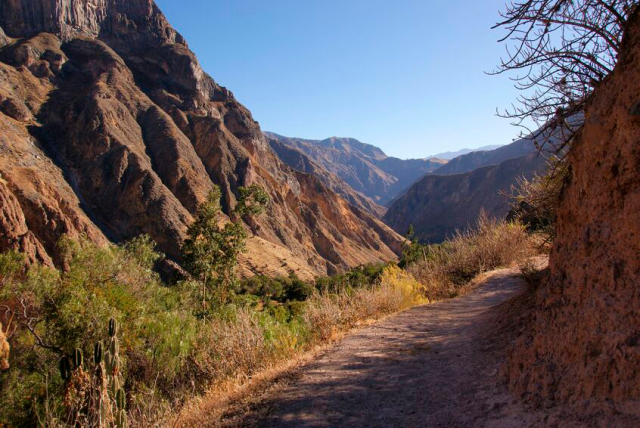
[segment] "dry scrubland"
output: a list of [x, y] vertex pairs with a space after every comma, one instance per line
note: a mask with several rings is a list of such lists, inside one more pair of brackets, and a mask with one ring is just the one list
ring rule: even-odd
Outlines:
[[198, 315], [200, 284], [190, 279], [171, 285], [163, 284], [152, 268], [158, 256], [150, 239], [140, 238], [118, 247], [101, 248], [87, 242], [61, 241], [65, 269], [61, 271], [39, 266], [24, 270], [21, 256], [14, 253], [0, 254], [0, 305], [11, 349], [9, 369], [1, 374], [0, 419], [16, 426], [27, 426], [39, 423], [54, 426], [69, 425], [80, 416], [70, 411], [65, 394], [68, 388], [59, 371], [60, 357], [80, 348], [89, 360], [96, 342], [108, 340], [107, 326], [111, 317], [118, 322], [123, 385], [127, 393], [128, 418], [131, 426], [145, 426], [167, 418], [190, 398], [228, 381], [241, 384], [254, 375], [299, 356], [365, 320], [379, 318], [415, 305], [458, 295], [477, 274], [501, 266], [505, 266], [534, 254], [535, 245], [522, 226], [482, 219], [474, 231], [460, 234], [439, 246], [410, 245], [405, 249], [420, 255], [410, 263], [363, 267], [337, 277], [318, 279], [315, 284], [305, 283], [293, 277], [279, 280], [258, 279], [240, 284], [230, 301], [217, 307], [205, 317]]

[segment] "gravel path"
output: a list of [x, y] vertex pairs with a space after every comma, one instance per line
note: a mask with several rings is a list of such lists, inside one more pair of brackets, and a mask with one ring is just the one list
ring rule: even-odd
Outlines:
[[454, 299], [417, 307], [355, 331], [273, 387], [240, 415], [225, 415], [230, 418], [216, 423], [228, 426], [295, 427], [489, 427], [556, 426], [569, 427], [586, 425], [555, 411], [551, 412], [526, 408], [511, 396], [498, 378], [499, 364], [504, 357], [505, 333], [493, 331], [497, 324], [491, 321], [501, 309], [495, 306], [520, 293], [524, 286], [515, 269], [502, 269], [494, 272], [470, 293]]
[[482, 329], [492, 307], [519, 293], [523, 285], [512, 270], [497, 271], [478, 288], [465, 296], [429, 305], [420, 306], [354, 332], [302, 369], [296, 380], [269, 398], [270, 410], [264, 419], [251, 421], [251, 425], [278, 427], [379, 427], [456, 426], [518, 426], [535, 424], [541, 416], [527, 412], [515, 404], [496, 378], [499, 364]]

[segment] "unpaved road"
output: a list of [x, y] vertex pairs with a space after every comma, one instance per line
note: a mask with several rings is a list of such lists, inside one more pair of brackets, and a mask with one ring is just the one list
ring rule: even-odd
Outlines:
[[490, 329], [495, 323], [490, 322], [496, 311], [495, 306], [522, 291], [524, 285], [513, 269], [496, 271], [476, 289], [465, 296], [433, 304], [417, 307], [355, 331], [299, 370], [293, 378], [269, 393], [269, 397], [246, 414], [236, 419], [229, 425], [280, 427], [398, 427], [479, 426], [502, 427], [537, 426], [581, 426], [564, 419], [559, 425], [557, 417], [522, 407], [506, 390], [498, 378], [498, 369], [504, 354], [497, 351], [499, 339], [493, 340]]

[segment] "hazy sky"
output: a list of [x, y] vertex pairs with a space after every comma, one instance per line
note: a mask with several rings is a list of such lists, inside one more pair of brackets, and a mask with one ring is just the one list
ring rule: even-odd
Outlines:
[[185, 36], [191, 48], [198, 56], [204, 69], [220, 84], [231, 90], [239, 101], [249, 108], [263, 129], [288, 136], [320, 139], [332, 136], [353, 137], [382, 148], [387, 154], [403, 158], [422, 157], [442, 151], [510, 143], [520, 132], [506, 120], [495, 116], [495, 109], [508, 107], [518, 94], [506, 76], [488, 76], [483, 72], [493, 69], [505, 48], [496, 42], [502, 32], [490, 29], [504, 5], [502, 0], [155, 0], [174, 27]]

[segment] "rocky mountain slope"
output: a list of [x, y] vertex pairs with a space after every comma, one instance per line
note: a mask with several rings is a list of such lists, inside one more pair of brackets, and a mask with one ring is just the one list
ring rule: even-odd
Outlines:
[[416, 238], [423, 242], [438, 243], [451, 236], [459, 229], [464, 229], [475, 222], [482, 210], [491, 217], [504, 218], [510, 207], [501, 192], [509, 192], [511, 185], [516, 183], [518, 177], [525, 177], [529, 179], [537, 172], [542, 172], [546, 164], [545, 158], [534, 152], [528, 155], [508, 160], [496, 165], [487, 166], [462, 174], [446, 175], [428, 174], [414, 184], [392, 204], [382, 220], [398, 232], [404, 234], [410, 225], [414, 226]]
[[496, 165], [504, 161], [529, 154], [535, 152], [536, 148], [531, 138], [522, 138], [510, 144], [502, 146], [492, 150], [480, 150], [461, 155], [449, 161], [448, 163], [433, 171], [434, 174], [444, 175], [466, 173], [482, 167], [492, 165]]
[[380, 149], [351, 138], [340, 138], [334, 137], [323, 140], [312, 140], [285, 137], [272, 133], [266, 133], [270, 138], [274, 140], [303, 152], [317, 164], [346, 182], [352, 189], [368, 197], [378, 204], [383, 205], [392, 199], [398, 193], [406, 188], [421, 176], [438, 168], [445, 164], [445, 160], [433, 158], [429, 159], [413, 159], [403, 160], [388, 156]]
[[237, 187], [256, 183], [262, 185], [273, 199], [266, 215], [246, 222], [254, 236], [248, 244], [249, 250], [242, 263], [245, 270], [284, 274], [293, 269], [304, 275], [323, 274], [362, 263], [394, 258], [400, 244], [400, 237], [368, 213], [346, 202], [314, 176], [289, 168], [275, 155], [249, 111], [236, 101], [231, 92], [215, 83], [204, 71], [182, 37], [170, 25], [152, 0], [8, 0], [0, 3], [0, 181], [0, 250], [23, 249], [32, 260], [55, 261], [57, 240], [65, 233], [75, 237], [83, 235], [98, 243], [119, 242], [146, 232], [158, 243], [159, 249], [175, 259], [193, 213], [215, 183], [223, 189], [223, 208], [227, 213], [235, 205]]
[[269, 137], [266, 138], [272, 149], [283, 162], [298, 171], [313, 175], [317, 178], [326, 186], [354, 206], [379, 218], [381, 218], [386, 212], [386, 208], [376, 203], [371, 199], [354, 190], [346, 182], [316, 163], [308, 156], [301, 151], [291, 146]]
[[550, 280], [541, 286], [535, 295], [536, 301], [532, 324], [523, 330], [506, 366], [506, 374], [511, 387], [516, 393], [546, 405], [561, 402], [573, 404], [585, 413], [612, 413], [640, 417], [640, 296], [640, 132], [640, 16], [637, 9], [629, 21], [615, 70], [595, 91], [585, 110], [585, 124], [569, 154], [570, 178], [563, 191], [557, 222], [557, 237], [550, 256]]

